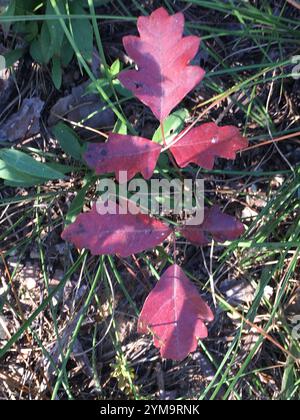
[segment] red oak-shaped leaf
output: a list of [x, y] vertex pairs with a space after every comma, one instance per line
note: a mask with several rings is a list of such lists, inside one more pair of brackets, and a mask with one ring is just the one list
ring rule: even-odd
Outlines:
[[150, 329], [154, 336], [154, 345], [160, 349], [161, 356], [167, 359], [178, 360], [182, 360], [191, 352], [195, 351], [197, 347], [197, 339], [203, 339], [207, 337], [208, 333], [205, 325], [205, 321], [212, 321], [214, 317], [212, 312], [208, 306], [200, 296], [196, 287], [186, 276], [178, 265], [174, 265], [167, 270], [147, 298], [139, 318], [138, 329], [140, 333], [148, 333]]
[[139, 17], [138, 22], [138, 28], [140, 36], [127, 36], [122, 40], [127, 53], [137, 64], [139, 70], [125, 70], [119, 76], [120, 82], [145, 104], [150, 107], [155, 116], [162, 122], [170, 113], [173, 108], [203, 79], [205, 72], [201, 67], [188, 65], [195, 56], [200, 46], [200, 39], [195, 36], [183, 37], [184, 21], [184, 15], [180, 13], [170, 16], [164, 8], [159, 8], [148, 17]]
[[130, 180], [139, 172], [143, 175], [145, 179], [150, 179], [153, 174], [158, 159], [161, 152], [161, 146], [149, 140], [144, 138], [125, 135], [121, 135], [112, 133], [106, 143], [98, 144], [90, 143], [84, 157], [89, 166], [95, 170], [97, 174], [111, 173], [114, 172], [119, 181], [119, 171], [127, 171], [127, 179]]
[[217, 205], [213, 207], [205, 210], [205, 216], [203, 224], [199, 226], [192, 226], [192, 225], [183, 227], [180, 231], [182, 235], [192, 243], [202, 246], [209, 243], [209, 234], [218, 242], [222, 242], [234, 240], [240, 237], [244, 232], [244, 227], [242, 223], [238, 221], [233, 217], [223, 213]]
[[247, 139], [240, 134], [238, 128], [231, 126], [219, 127], [214, 123], [207, 123], [190, 130], [185, 136], [172, 146], [170, 148], [171, 151], [176, 160], [177, 164], [181, 167], [185, 167], [190, 163], [195, 163], [204, 168], [208, 169], [212, 169], [214, 165], [215, 157], [220, 157], [233, 160], [236, 156], [236, 152], [245, 148], [248, 144]]
[[72, 243], [79, 249], [89, 249], [93, 255], [119, 255], [123, 257], [127, 257], [133, 254], [155, 247], [161, 243], [169, 236], [172, 231], [168, 226], [158, 220], [154, 219], [147, 215], [141, 214], [134, 215], [129, 213], [124, 215], [119, 213], [119, 208], [117, 208], [117, 214], [99, 214], [97, 210], [97, 205], [94, 205], [91, 211], [79, 215], [75, 222], [64, 230], [61, 238]]

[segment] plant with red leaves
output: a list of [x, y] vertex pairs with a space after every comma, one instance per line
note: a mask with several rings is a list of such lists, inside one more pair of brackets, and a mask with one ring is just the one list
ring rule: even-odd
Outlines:
[[[161, 124], [163, 138], [163, 122], [184, 97], [203, 79], [205, 72], [201, 67], [189, 64], [197, 53], [201, 40], [194, 36], [183, 37], [184, 17], [182, 13], [170, 16], [164, 8], [160, 8], [147, 17], [139, 17], [138, 22], [139, 36], [126, 36], [123, 41], [126, 52], [137, 65], [138, 70], [125, 70], [119, 75], [119, 79], [125, 88], [129, 89], [143, 103], [150, 108]], [[243, 225], [232, 217], [224, 214], [217, 206], [205, 210], [204, 222], [198, 226], [187, 225], [172, 229], [165, 223], [139, 211], [135, 215], [123, 214], [117, 209], [115, 214], [104, 215], [98, 214], [96, 204], [90, 212], [81, 214], [74, 223], [66, 228], [62, 235], [64, 239], [71, 242], [79, 249], [87, 248], [95, 255], [117, 255], [124, 257], [153, 248], [165, 241], [172, 234], [179, 233], [193, 244], [200, 246], [208, 244], [211, 236], [214, 240], [221, 242], [237, 239], [244, 231]], [[234, 160], [237, 151], [247, 147], [247, 141], [234, 126], [219, 127], [214, 123], [207, 123], [196, 127], [189, 127], [169, 142], [165, 141], [165, 148], [144, 138], [111, 133], [106, 144], [90, 144], [85, 154], [86, 163], [98, 174], [115, 173], [118, 180], [119, 171], [127, 171], [129, 181], [139, 172], [147, 179], [152, 178], [159, 156], [163, 151], [168, 150], [179, 167], [183, 168], [192, 163], [212, 170], [216, 156]], [[204, 323], [214, 321], [212, 311], [200, 296], [195, 285], [188, 279], [181, 268], [176, 264], [168, 268], [146, 300], [139, 319], [138, 328], [141, 333], [153, 332], [154, 345], [159, 348], [162, 357], [177, 360], [181, 360], [197, 348], [197, 340], [207, 338], [207, 329]]]

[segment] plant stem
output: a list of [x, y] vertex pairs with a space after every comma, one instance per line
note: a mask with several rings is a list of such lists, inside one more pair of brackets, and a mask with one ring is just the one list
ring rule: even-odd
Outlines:
[[162, 122], [161, 121], [160, 125], [162, 136], [163, 141], [164, 145], [164, 149], [161, 151], [165, 151], [166, 150], [171, 161], [178, 174], [180, 179], [182, 179], [182, 175], [174, 158], [172, 154], [168, 149], [168, 147], [165, 135], [164, 127]]

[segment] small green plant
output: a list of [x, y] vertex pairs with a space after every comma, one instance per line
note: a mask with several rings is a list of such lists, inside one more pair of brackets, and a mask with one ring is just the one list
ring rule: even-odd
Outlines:
[[[11, 27], [14, 32], [22, 35], [26, 44], [21, 48], [14, 52], [14, 59], [21, 57], [25, 52], [29, 51], [33, 59], [40, 64], [50, 66], [52, 79], [54, 84], [57, 89], [61, 88], [62, 78], [62, 69], [68, 66], [74, 56], [74, 51], [68, 40], [60, 23], [56, 16], [51, 0], [40, 1], [38, 0], [25, 0], [23, 1], [11, 0], [9, 4], [3, 9], [4, 15], [16, 17], [16, 23], [6, 23], [1, 25], [6, 33]], [[67, 2], [56, 2], [60, 12], [63, 16], [68, 17], [70, 30], [79, 49], [85, 60], [91, 63], [93, 50], [93, 29], [91, 24], [86, 17], [87, 15], [85, 8], [87, 1], [81, 0]], [[18, 16], [28, 16], [28, 20], [18, 21]], [[41, 21], [30, 18], [41, 16]]]

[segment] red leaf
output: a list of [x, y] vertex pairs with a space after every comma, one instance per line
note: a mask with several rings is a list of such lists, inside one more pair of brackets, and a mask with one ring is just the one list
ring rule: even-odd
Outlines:
[[94, 144], [90, 143], [84, 157], [89, 166], [95, 170], [97, 174], [111, 173], [114, 172], [119, 181], [119, 171], [127, 171], [128, 180], [132, 179], [139, 172], [143, 175], [145, 179], [150, 179], [153, 174], [158, 159], [161, 151], [161, 146], [145, 138], [117, 134], [111, 133], [106, 144]]
[[184, 21], [184, 15], [180, 13], [170, 16], [164, 8], [159, 8], [148, 17], [139, 17], [138, 22], [138, 28], [140, 36], [127, 36], [123, 38], [123, 43], [127, 53], [137, 64], [138, 70], [127, 70], [122, 72], [119, 77], [122, 84], [131, 91], [146, 105], [150, 107], [155, 116], [162, 122], [169, 115], [171, 111], [203, 78], [205, 74], [204, 70], [198, 66], [189, 66], [190, 61], [195, 57], [200, 45], [200, 39], [195, 36], [183, 37]]
[[195, 351], [197, 347], [197, 339], [203, 339], [207, 337], [208, 333], [204, 322], [214, 320], [213, 313], [198, 293], [196, 286], [193, 285], [178, 265], [174, 265], [167, 270], [147, 298], [139, 318], [139, 324], [138, 329], [140, 333], [148, 333], [149, 328], [154, 335], [154, 345], [160, 349], [161, 356], [168, 359], [177, 360], [182, 360], [191, 352]]
[[238, 221], [233, 217], [223, 213], [218, 206], [215, 206], [210, 209], [205, 209], [205, 216], [204, 223], [200, 226], [187, 226], [181, 229], [181, 234], [187, 239], [191, 242], [195, 244], [200, 246], [205, 245], [209, 243], [209, 239], [208, 234], [209, 234], [218, 242], [222, 242], [234, 240], [240, 237], [244, 232], [244, 227], [242, 223]]
[[97, 207], [95, 204], [90, 212], [79, 215], [75, 222], [64, 230], [62, 235], [62, 239], [71, 242], [79, 249], [89, 249], [93, 255], [113, 255], [117, 254], [123, 257], [127, 257], [133, 254], [155, 247], [164, 241], [172, 232], [168, 226], [161, 222], [147, 215], [141, 214], [134, 215], [130, 214], [122, 215], [117, 211], [118, 214], [110, 214], [100, 215], [97, 211]]
[[209, 169], [213, 169], [215, 157], [220, 157], [234, 160], [236, 156], [236, 152], [248, 146], [248, 140], [242, 136], [237, 128], [233, 126], [218, 127], [215, 123], [207, 123], [192, 129], [180, 140], [176, 143], [170, 149], [178, 165], [182, 168], [188, 166], [189, 163], [195, 163], [204, 168]]

